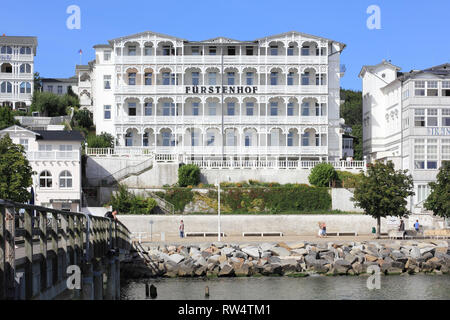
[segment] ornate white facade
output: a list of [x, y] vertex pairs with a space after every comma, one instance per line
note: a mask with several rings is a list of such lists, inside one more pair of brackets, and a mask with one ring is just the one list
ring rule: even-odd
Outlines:
[[98, 133], [107, 132], [116, 137], [117, 146], [125, 146], [130, 150], [148, 150], [153, 153], [193, 156], [197, 159], [215, 159], [224, 158], [322, 160], [335, 161], [342, 158], [342, 135], [339, 111], [340, 97], [340, 54], [345, 47], [342, 43], [297, 32], [289, 32], [250, 41], [240, 41], [221, 37], [202, 41], [192, 41], [152, 32], [144, 32], [111, 40], [107, 45], [95, 45], [96, 59], [90, 66], [90, 76], [93, 104], [94, 120]]
[[15, 36], [0, 36], [0, 105], [7, 105], [15, 109], [24, 108], [31, 105], [33, 90], [34, 92], [34, 56], [36, 55], [37, 41], [37, 37]]
[[410, 211], [419, 213], [430, 191], [428, 183], [436, 180], [436, 176], [440, 167], [444, 161], [450, 161], [450, 63], [423, 70], [417, 70], [405, 73], [399, 72], [400, 68], [384, 60], [380, 64], [363, 67], [360, 74], [363, 85], [363, 153], [368, 161], [381, 160], [389, 160], [393, 161], [397, 169], [408, 169], [414, 180], [415, 195], [410, 202]]

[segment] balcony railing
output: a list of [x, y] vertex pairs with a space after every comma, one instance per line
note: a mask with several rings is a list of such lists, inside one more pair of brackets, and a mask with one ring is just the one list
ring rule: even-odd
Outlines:
[[[115, 124], [125, 125], [142, 124], [140, 125], [155, 124], [193, 124], [197, 125], [202, 124], [221, 124], [221, 116], [200, 116], [123, 116], [117, 117], [114, 121]], [[328, 124], [328, 116], [258, 116], [224, 116], [224, 123], [229, 124], [309, 124], [324, 125]]]
[[0, 62], [7, 61], [17, 61], [32, 62], [34, 58], [35, 57], [31, 54], [0, 54]]
[[[116, 88], [115, 93], [124, 95], [131, 94], [180, 94], [196, 96], [196, 95], [206, 95], [201, 93], [196, 94], [190, 93], [186, 94], [186, 88], [189, 87], [189, 90], [193, 87], [189, 85], [118, 85]], [[328, 85], [260, 85], [250, 86], [253, 87], [257, 87], [257, 93], [262, 94], [278, 94], [282, 93], [293, 94], [328, 94]], [[247, 86], [237, 84], [236, 87], [241, 86]], [[211, 85], [204, 85], [205, 87], [209, 87]]]
[[79, 161], [80, 159], [80, 155], [79, 151], [28, 151], [27, 154], [27, 159], [31, 161], [52, 161], [61, 160], [59, 161], [69, 160], [73, 161], [74, 160]]
[[[208, 55], [200, 56], [186, 55], [184, 56], [116, 56], [115, 61], [118, 64], [163, 64], [167, 65], [174, 64], [215, 64], [213, 65], [221, 64], [221, 55]], [[241, 55], [231, 56], [225, 55], [223, 60], [224, 64], [245, 64], [243, 65], [252, 64], [328, 64], [328, 56], [256, 56], [258, 55], [252, 56]]]

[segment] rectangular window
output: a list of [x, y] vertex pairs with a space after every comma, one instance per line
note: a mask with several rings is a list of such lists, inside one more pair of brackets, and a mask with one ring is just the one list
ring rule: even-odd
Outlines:
[[144, 55], [147, 56], [152, 56], [153, 54], [153, 50], [151, 49], [154, 49], [150, 46], [145, 46], [144, 49]]
[[231, 102], [227, 103], [227, 115], [230, 116], [234, 116], [235, 114], [235, 103]]
[[197, 102], [193, 102], [192, 105], [192, 115], [195, 116], [199, 116], [199, 103]]
[[279, 132], [276, 128], [275, 130], [271, 131], [270, 136], [270, 146], [279, 146], [279, 141], [280, 143], [279, 136]]
[[209, 102], [208, 105], [209, 116], [216, 116], [217, 103], [215, 102]]
[[136, 46], [129, 46], [128, 49], [128, 55], [131, 56], [136, 56]]
[[146, 102], [144, 105], [144, 115], [147, 116], [151, 116], [152, 114], [152, 103], [150, 102]]
[[28, 139], [20, 139], [20, 143], [24, 148], [25, 151], [28, 151]]
[[438, 152], [438, 148], [437, 139], [428, 139], [427, 142], [427, 169], [429, 169], [433, 170], [437, 169]]
[[131, 102], [129, 103], [128, 104], [128, 115], [131, 116], [136, 116], [137, 112], [136, 114], [137, 110], [136, 107], [136, 103], [132, 102]]
[[164, 104], [163, 102], [163, 116], [174, 116], [175, 114], [175, 107], [174, 103], [165, 102]]
[[275, 56], [279, 55], [278, 54], [278, 47], [276, 46], [271, 46], [270, 49], [270, 55]]
[[450, 108], [446, 108], [448, 109], [442, 109], [442, 126], [449, 127], [450, 127]]
[[302, 83], [300, 84], [305, 85], [309, 85], [309, 72], [306, 72], [302, 74], [301, 81]]
[[62, 144], [64, 145], [59, 145], [59, 151], [66, 152], [71, 152], [73, 150], [72, 145], [66, 145]]
[[289, 56], [293, 56], [294, 54], [294, 48], [293, 46], [289, 46], [287, 50], [287, 55]]
[[414, 121], [415, 125], [415, 127], [425, 127], [425, 109], [415, 109], [414, 113], [415, 113]]
[[246, 115], [249, 116], [253, 116], [254, 114], [254, 103], [252, 102], [247, 102], [246, 105]]
[[253, 54], [253, 47], [249, 46], [247, 46], [246, 49], [246, 55], [248, 56], [252, 56]]
[[136, 73], [129, 73], [128, 76], [128, 85], [136, 85]]
[[53, 93], [53, 86], [52, 85], [48, 85], [47, 88], [48, 92]]
[[104, 105], [104, 119], [107, 120], [111, 119], [111, 105]]
[[443, 162], [446, 161], [450, 161], [450, 139], [442, 139], [441, 142], [441, 158]]
[[152, 85], [152, 73], [145, 73], [145, 85]]
[[436, 81], [427, 81], [427, 96], [438, 96], [438, 82]]
[[288, 74], [287, 81], [287, 85], [291, 85], [290, 86], [294, 85], [294, 74], [293, 72], [289, 72]]
[[245, 147], [250, 147], [251, 145], [251, 134], [247, 133], [245, 135]]
[[294, 116], [294, 103], [290, 102], [292, 103], [288, 103], [287, 108], [287, 115], [290, 116]]
[[450, 81], [443, 81], [442, 84], [442, 96], [449, 97], [450, 95]]
[[302, 146], [309, 146], [309, 132], [304, 132], [306, 133], [302, 134]]
[[215, 136], [213, 132], [208, 132], [207, 135], [207, 146], [214, 146], [215, 142]]
[[253, 85], [254, 79], [254, 73], [252, 72], [247, 72], [246, 75], [246, 85]]
[[103, 52], [103, 57], [104, 61], [109, 61], [111, 58], [111, 51], [108, 50]]
[[52, 151], [52, 145], [50, 144], [39, 144], [38, 150], [41, 151]]
[[229, 146], [234, 146], [235, 144], [235, 138], [234, 133], [231, 131], [227, 132], [226, 137], [226, 145]]
[[310, 54], [310, 47], [308, 46], [303, 46], [301, 49], [301, 55], [304, 56], [309, 56]]
[[293, 132], [289, 132], [287, 139], [287, 146], [292, 147], [293, 145]]
[[229, 55], [233, 55], [233, 57], [236, 53], [236, 49], [233, 45], [232, 47], [228, 47], [227, 50], [227, 54]]
[[416, 81], [414, 82], [415, 86], [415, 96], [425, 96], [425, 81]]
[[63, 87], [61, 86], [57, 86], [57, 93], [61, 95], [63, 92]]
[[427, 126], [430, 127], [434, 127], [438, 126], [438, 119], [437, 114], [438, 116], [438, 110], [436, 109], [427, 109]]
[[193, 47], [192, 48], [192, 55], [200, 55], [200, 48], [197, 46]]
[[170, 85], [170, 73], [166, 72], [165, 71], [162, 75], [163, 85]]
[[208, 75], [208, 84], [211, 85], [216, 85], [217, 73], [215, 72], [209, 72]]
[[191, 146], [199, 146], [199, 133], [194, 131], [192, 131], [191, 134]]
[[277, 85], [278, 83], [278, 73], [276, 72], [271, 72], [270, 79], [270, 85]]
[[235, 73], [233, 72], [228, 72], [227, 75], [227, 84], [230, 85], [234, 85], [235, 83]]
[[302, 104], [302, 110], [301, 115], [304, 116], [308, 116], [310, 115], [309, 110], [309, 104], [310, 103], [306, 102]]
[[278, 102], [271, 102], [270, 105], [270, 115], [273, 116], [278, 116]]
[[171, 52], [171, 50], [170, 46], [163, 46], [162, 51], [162, 55], [165, 56], [170, 56]]
[[414, 165], [415, 169], [425, 169], [425, 140], [423, 139], [415, 139], [414, 142]]
[[216, 47], [209, 47], [209, 55], [215, 55], [217, 54], [217, 50]]
[[192, 85], [197, 86], [199, 85], [199, 81], [200, 77], [199, 72], [192, 72]]
[[104, 75], [104, 89], [111, 89], [111, 75]]
[[163, 142], [163, 146], [171, 146], [172, 144], [171, 133], [169, 132], [163, 132], [162, 134]]

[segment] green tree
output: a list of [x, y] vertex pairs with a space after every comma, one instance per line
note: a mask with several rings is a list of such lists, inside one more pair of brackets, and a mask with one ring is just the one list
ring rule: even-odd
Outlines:
[[30, 194], [27, 190], [32, 184], [32, 177], [33, 171], [25, 155], [24, 149], [22, 145], [14, 144], [7, 133], [3, 138], [0, 139], [0, 198], [2, 199], [25, 203], [30, 199]]
[[362, 142], [363, 140], [363, 136], [362, 125], [360, 124], [354, 124], [352, 128], [352, 135], [357, 139], [354, 139], [354, 157], [352, 157], [356, 160], [362, 160], [363, 158], [363, 146]]
[[77, 97], [72, 96], [68, 94], [61, 96], [48, 92], [34, 91], [32, 100], [31, 109], [33, 111], [39, 111], [43, 115], [51, 117], [56, 116], [62, 116], [67, 115], [67, 111], [70, 107], [79, 108], [79, 101]]
[[332, 165], [327, 163], [319, 163], [312, 169], [310, 174], [308, 177], [310, 184], [319, 187], [329, 187], [332, 182], [332, 181], [336, 181], [339, 179], [336, 171]]
[[193, 164], [182, 165], [178, 170], [178, 185], [181, 187], [191, 186], [195, 186], [199, 184], [200, 182], [200, 169], [197, 165]]
[[89, 130], [93, 125], [93, 117], [92, 113], [88, 110], [87, 109], [83, 109], [75, 112], [73, 119], [74, 122], [76, 122], [76, 126], [78, 126]]
[[407, 202], [407, 197], [414, 195], [413, 188], [413, 180], [411, 175], [407, 174], [408, 170], [395, 170], [392, 161], [388, 161], [387, 164], [381, 162], [377, 162], [368, 166], [367, 175], [363, 176], [359, 184], [357, 184], [354, 191], [354, 195], [352, 199], [358, 207], [362, 208], [366, 214], [371, 216], [377, 220], [377, 237], [380, 237], [381, 218], [389, 216], [406, 217], [409, 212], [406, 206]]
[[42, 82], [39, 72], [35, 72], [33, 76], [34, 76], [34, 91], [41, 91], [42, 87]]
[[99, 135], [88, 135], [87, 139], [87, 143], [89, 148], [113, 148], [114, 146], [114, 138], [112, 135], [105, 132], [103, 132]]
[[431, 188], [431, 192], [423, 206], [428, 210], [433, 211], [434, 215], [439, 216], [445, 218], [450, 218], [450, 162], [444, 162], [439, 171], [437, 175], [437, 181], [429, 183], [429, 185]]
[[362, 131], [362, 91], [357, 91], [341, 89], [340, 96], [341, 94], [341, 99], [345, 102], [340, 106], [340, 113], [341, 117], [345, 120], [345, 124], [352, 128], [352, 134], [356, 139], [354, 142], [354, 160], [362, 160], [363, 156], [362, 151], [362, 144], [363, 140]]
[[15, 120], [14, 116], [14, 112], [9, 108], [11, 107], [4, 106], [2, 107], [0, 107], [0, 130], [9, 127], [13, 125], [20, 125], [19, 121]]

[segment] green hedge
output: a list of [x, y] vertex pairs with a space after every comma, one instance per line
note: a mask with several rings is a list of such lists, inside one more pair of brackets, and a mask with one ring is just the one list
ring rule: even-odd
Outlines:
[[152, 198], [146, 198], [142, 196], [135, 195], [127, 190], [125, 185], [120, 185], [117, 193], [113, 194], [109, 203], [111, 205], [113, 210], [118, 210], [119, 214], [152, 214], [153, 210], [157, 205], [157, 201]]
[[178, 212], [183, 212], [186, 205], [193, 200], [194, 195], [191, 189], [189, 188], [171, 188], [164, 192], [155, 192], [157, 193], [155, 194], [164, 199], [170, 203], [174, 205], [175, 210]]

